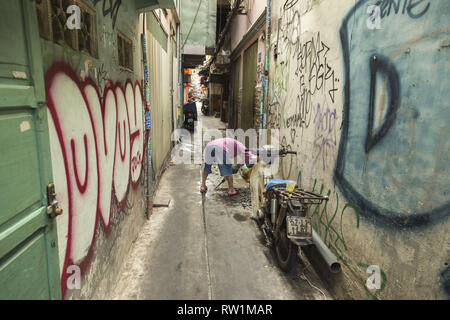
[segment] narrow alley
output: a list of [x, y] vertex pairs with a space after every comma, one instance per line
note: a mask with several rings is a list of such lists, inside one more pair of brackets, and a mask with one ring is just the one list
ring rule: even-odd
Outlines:
[[[302, 316], [301, 303], [335, 304], [337, 300], [450, 300], [450, 62], [450, 0], [0, 0], [0, 300], [141, 300], [156, 304], [161, 300], [177, 309], [179, 301], [191, 300], [209, 307], [224, 300], [256, 301], [247, 310], [255, 316], [258, 301], [291, 306]], [[171, 315], [189, 315], [185, 309]]]
[[[265, 244], [263, 233], [251, 218], [251, 209], [249, 185], [236, 173], [235, 178], [235, 186], [242, 192], [236, 197], [227, 197], [225, 184], [219, 185], [221, 179], [217, 167], [213, 168], [213, 176], [208, 181], [208, 192], [202, 196], [199, 191], [201, 176], [201, 166], [192, 164], [169, 165], [162, 177], [154, 199], [154, 203], [169, 204], [168, 208], [154, 208], [152, 215], [133, 244], [125, 262], [116, 287], [107, 299], [130, 299], [209, 300], [267, 300], [288, 299], [315, 300], [332, 299], [313, 269], [306, 260], [299, 261], [298, 266], [288, 274], [283, 273], [278, 267], [271, 251]], [[225, 129], [225, 125], [219, 118], [202, 116], [198, 106], [199, 124], [205, 130], [209, 128]]]

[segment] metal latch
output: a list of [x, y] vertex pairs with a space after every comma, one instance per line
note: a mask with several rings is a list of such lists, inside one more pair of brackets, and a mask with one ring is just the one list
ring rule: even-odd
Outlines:
[[47, 186], [47, 198], [48, 200], [47, 213], [51, 218], [55, 218], [57, 216], [62, 215], [63, 211], [63, 209], [58, 206], [58, 202], [56, 199], [56, 195], [54, 183], [49, 183]]

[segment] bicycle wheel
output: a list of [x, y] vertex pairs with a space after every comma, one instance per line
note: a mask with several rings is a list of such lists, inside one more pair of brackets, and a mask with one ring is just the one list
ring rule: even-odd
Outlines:
[[287, 236], [286, 224], [284, 222], [279, 231], [279, 235], [277, 240], [275, 244], [275, 249], [277, 261], [279, 266], [283, 271], [287, 272], [291, 270], [295, 262], [298, 250], [298, 246], [291, 241]]

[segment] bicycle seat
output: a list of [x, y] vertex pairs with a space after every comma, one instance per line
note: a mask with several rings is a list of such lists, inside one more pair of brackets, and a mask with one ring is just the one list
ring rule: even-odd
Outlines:
[[265, 188], [267, 191], [274, 187], [279, 187], [286, 188], [286, 185], [289, 184], [295, 184], [297, 188], [297, 186], [296, 182], [291, 180], [273, 179], [266, 184]]

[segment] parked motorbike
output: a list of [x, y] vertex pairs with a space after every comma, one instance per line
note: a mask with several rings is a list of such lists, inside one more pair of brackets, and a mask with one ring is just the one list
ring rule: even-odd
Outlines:
[[203, 99], [205, 100], [202, 100], [202, 105], [201, 109], [202, 113], [206, 116], [208, 116], [210, 112], [209, 103], [207, 99]]
[[187, 111], [185, 114], [184, 126], [187, 130], [192, 131], [194, 131], [194, 116], [192, 111]]
[[183, 124], [184, 128], [192, 132], [194, 131], [194, 126], [196, 120], [197, 122], [197, 113], [196, 104], [195, 102], [186, 103], [183, 107], [184, 120]]
[[[298, 246], [313, 244], [313, 234], [311, 218], [307, 216], [308, 206], [321, 203], [328, 200], [328, 196], [324, 196], [299, 188], [295, 181], [276, 179], [270, 179], [265, 186], [263, 203], [257, 213], [257, 221], [266, 238], [268, 245], [273, 247], [275, 252], [278, 264], [283, 271], [287, 271], [291, 270], [298, 252]], [[280, 150], [275, 150], [259, 149], [251, 152], [260, 156], [262, 152], [266, 153], [266, 159], [271, 159], [275, 156], [283, 157], [289, 154], [297, 154], [296, 152], [287, 150], [283, 148]], [[249, 181], [250, 169], [241, 171], [241, 174], [245, 180]]]

